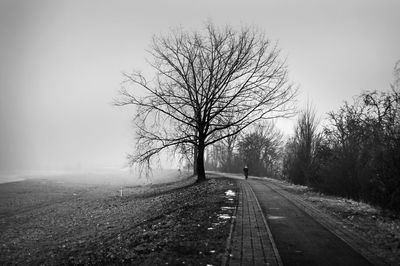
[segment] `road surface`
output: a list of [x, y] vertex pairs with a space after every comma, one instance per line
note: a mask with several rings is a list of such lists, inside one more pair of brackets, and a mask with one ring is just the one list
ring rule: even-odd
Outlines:
[[370, 262], [338, 237], [315, 220], [309, 215], [290, 201], [274, 190], [268, 185], [268, 181], [253, 179], [248, 179], [247, 182], [253, 190], [269, 226], [274, 241], [283, 264], [284, 265], [372, 265]]

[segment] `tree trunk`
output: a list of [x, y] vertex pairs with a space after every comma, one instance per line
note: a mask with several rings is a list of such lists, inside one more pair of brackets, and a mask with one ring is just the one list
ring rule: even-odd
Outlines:
[[226, 167], [225, 171], [228, 172], [232, 172], [232, 151], [231, 147], [228, 146], [227, 156]]
[[198, 173], [198, 166], [197, 168], [198, 162], [198, 147], [195, 145], [194, 144], [193, 151], [193, 175], [197, 175]]
[[204, 154], [205, 148], [203, 143], [199, 143], [199, 145], [197, 148], [198, 153], [197, 154], [197, 182], [203, 181], [206, 179], [204, 163]]

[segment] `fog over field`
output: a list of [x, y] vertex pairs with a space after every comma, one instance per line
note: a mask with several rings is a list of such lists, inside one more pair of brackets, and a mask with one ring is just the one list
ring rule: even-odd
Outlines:
[[[0, 6], [0, 173], [2, 180], [24, 178], [34, 176], [57, 176], [80, 179], [84, 176], [89, 180], [105, 180], [114, 175], [120, 179], [134, 182], [126, 168], [126, 155], [134, 149], [134, 130], [130, 121], [134, 114], [133, 109], [116, 107], [111, 104], [122, 82], [122, 72], [129, 72], [135, 69], [151, 74], [145, 59], [150, 57], [147, 51], [153, 34], [165, 33], [172, 28], [199, 29], [209, 20], [218, 26], [231, 25], [238, 28], [242, 25], [255, 26], [274, 42], [278, 42], [283, 55], [287, 60], [291, 80], [302, 89], [297, 100], [300, 108], [308, 101], [314, 103], [319, 116], [323, 117], [326, 112], [337, 109], [345, 100], [349, 100], [361, 90], [369, 89], [386, 90], [392, 81], [392, 68], [400, 56], [399, 12], [400, 4], [399, 0], [375, 1], [354, 0], [350, 1], [218, 1], [205, 1], [189, 2], [181, 0], [165, 1], [53, 1], [48, 0], [30, 1], [1, 0]], [[277, 123], [286, 135], [292, 133], [294, 118]], [[178, 167], [162, 160], [164, 168]], [[84, 169], [104, 169], [90, 172]]]
[[0, 173], [0, 184], [3, 183], [27, 180], [49, 180], [61, 183], [73, 183], [85, 185], [100, 185], [123, 186], [138, 186], [178, 181], [190, 176], [190, 172], [184, 170], [172, 169], [153, 169], [150, 173], [146, 174], [130, 168], [115, 169], [111, 168], [105, 168], [101, 169], [71, 170], [63, 170], [21, 171], [4, 171]]

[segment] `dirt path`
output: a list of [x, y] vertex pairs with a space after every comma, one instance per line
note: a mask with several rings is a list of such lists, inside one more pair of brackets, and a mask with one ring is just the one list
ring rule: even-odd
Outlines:
[[365, 257], [361, 255], [346, 243], [311, 216], [287, 197], [285, 197], [270, 186], [269, 182], [249, 178], [248, 182], [252, 188], [260, 204], [262, 210], [267, 220], [281, 258], [284, 265], [373, 265]]

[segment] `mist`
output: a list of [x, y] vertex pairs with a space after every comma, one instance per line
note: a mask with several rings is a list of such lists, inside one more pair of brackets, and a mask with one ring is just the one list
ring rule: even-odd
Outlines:
[[[288, 3], [246, 3], [226, 1], [190, 6], [182, 1], [171, 1], [167, 4], [152, 1], [140, 4], [118, 1], [111, 6], [104, 1], [67, 1], [2, 1], [0, 8], [0, 34], [1, 38], [0, 63], [0, 122], [1, 126], [0, 151], [0, 170], [4, 172], [20, 171], [110, 169], [126, 168], [126, 155], [134, 149], [134, 132], [131, 121], [133, 110], [117, 108], [112, 105], [122, 80], [121, 72], [129, 72], [133, 69], [147, 71], [146, 58], [152, 35], [166, 32], [172, 27], [198, 28], [210, 19], [217, 25], [229, 24], [237, 27], [243, 24], [254, 25], [263, 30], [273, 40], [279, 42], [283, 55], [287, 55], [290, 72], [293, 82], [302, 88], [297, 105], [302, 106], [308, 100], [315, 103], [320, 116], [336, 108], [363, 89], [387, 89], [392, 79], [392, 68], [399, 57], [400, 38], [398, 32], [399, 18], [397, 13], [399, 1], [387, 1], [383, 4], [363, 1], [341, 2], [332, 4], [310, 1], [301, 6]], [[278, 123], [285, 134], [289, 134], [293, 127], [291, 120]]]

